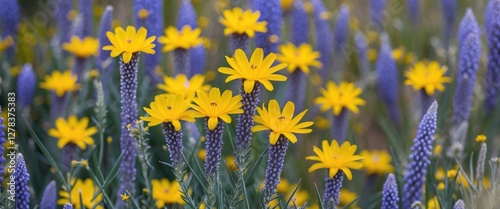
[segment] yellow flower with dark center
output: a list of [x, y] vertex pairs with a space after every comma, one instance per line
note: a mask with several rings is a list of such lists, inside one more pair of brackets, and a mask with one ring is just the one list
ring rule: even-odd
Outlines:
[[252, 39], [255, 35], [255, 32], [259, 32], [263, 33], [267, 32], [267, 21], [258, 21], [260, 15], [259, 11], [252, 12], [252, 10], [248, 10], [244, 11], [239, 7], [235, 7], [231, 10], [225, 10], [223, 13], [223, 17], [219, 19], [220, 23], [225, 26], [224, 33], [227, 36], [233, 34], [241, 34], [239, 35], [245, 34]]
[[310, 156], [306, 157], [306, 161], [307, 160], [319, 161], [310, 167], [308, 171], [311, 172], [321, 169], [328, 169], [329, 178], [333, 178], [337, 173], [340, 169], [345, 174], [348, 180], [352, 180], [352, 174], [350, 169], [361, 169], [363, 165], [359, 160], [363, 159], [363, 157], [359, 155], [354, 154], [357, 148], [357, 145], [351, 145], [349, 141], [344, 142], [339, 148], [338, 142], [334, 140], [329, 144], [327, 140], [323, 140], [322, 145], [322, 150], [314, 145], [313, 150], [316, 154], [316, 156]]
[[125, 31], [122, 27], [116, 27], [114, 33], [108, 31], [106, 34], [112, 45], [103, 46], [102, 50], [111, 50], [111, 57], [116, 57], [122, 55], [123, 63], [129, 63], [134, 53], [143, 52], [149, 54], [154, 54], [155, 50], [154, 49], [155, 45], [153, 42], [156, 38], [156, 36], [147, 37], [147, 29], [141, 27], [137, 32], [135, 26], [128, 26]]
[[391, 162], [392, 158], [390, 154], [385, 151], [381, 150], [374, 150], [370, 151], [366, 150], [364, 150], [359, 153], [363, 157], [362, 161], [363, 167], [367, 172], [368, 174], [373, 175], [371, 174], [383, 175], [394, 172], [394, 168], [391, 164]]
[[328, 81], [326, 89], [322, 88], [320, 91], [322, 95], [321, 97], [317, 97], [314, 101], [315, 104], [321, 105], [321, 111], [326, 111], [332, 108], [334, 115], [339, 115], [344, 107], [356, 114], [359, 111], [358, 106], [365, 105], [365, 101], [358, 96], [363, 92], [361, 88], [355, 86], [354, 83], [342, 82], [338, 86], [332, 81]]
[[232, 120], [229, 114], [239, 114], [243, 113], [241, 100], [241, 95], [232, 96], [232, 90], [226, 90], [221, 94], [219, 88], [211, 88], [211, 89], [208, 95], [204, 91], [198, 90], [197, 95], [193, 100], [194, 104], [191, 107], [196, 111], [191, 115], [196, 118], [204, 117], [208, 117], [208, 129], [213, 130], [215, 129], [220, 119], [229, 124]]
[[89, 120], [86, 116], [79, 120], [76, 115], [70, 115], [66, 121], [64, 118], [57, 118], [55, 124], [55, 128], [49, 129], [48, 134], [54, 138], [58, 138], [58, 142], [57, 144], [59, 148], [63, 148], [66, 144], [74, 144], [82, 149], [86, 149], [86, 145], [94, 145], [94, 141], [92, 137], [97, 131], [97, 127], [88, 127]]
[[315, 123], [310, 121], [304, 122], [300, 122], [304, 116], [307, 111], [307, 109], [301, 112], [296, 116], [294, 118], [295, 107], [294, 103], [289, 101], [285, 105], [282, 112], [280, 106], [276, 100], [271, 100], [269, 104], [267, 109], [263, 103], [263, 108], [257, 107], [257, 111], [259, 115], [255, 115], [254, 118], [255, 123], [260, 124], [254, 126], [251, 131], [256, 132], [268, 130], [271, 131], [269, 136], [270, 144], [275, 145], [281, 135], [285, 136], [289, 140], [293, 143], [297, 143], [297, 138], [294, 134], [304, 134], [311, 133], [312, 129], [307, 128], [311, 126]]
[[163, 179], [154, 179], [151, 181], [152, 189], [152, 196], [156, 203], [157, 208], [164, 208], [165, 204], [173, 204], [184, 205], [185, 203], [181, 196], [182, 194], [180, 190], [181, 190], [179, 183], [176, 181], [169, 181], [169, 180], [165, 178]]
[[0, 40], [0, 52], [2, 52], [6, 50], [8, 48], [14, 44], [14, 41], [12, 37], [11, 36], [7, 36], [7, 37], [3, 39], [1, 37]]
[[166, 92], [170, 94], [184, 93], [185, 97], [186, 96], [196, 93], [197, 90], [207, 91], [210, 89], [210, 85], [204, 84], [205, 80], [204, 76], [199, 74], [193, 75], [189, 80], [185, 74], [178, 74], [175, 78], [168, 76], [163, 76], [164, 83], [158, 84], [157, 88]]
[[475, 140], [476, 142], [481, 143], [485, 142], [487, 139], [488, 138], [484, 135], [480, 134], [479, 136], [478, 134]]
[[[356, 193], [344, 188], [343, 187], [340, 191], [339, 200], [339, 206], [345, 206], [349, 204], [355, 200], [358, 196]], [[350, 206], [349, 209], [353, 209], [358, 208], [360, 207], [354, 206], [357, 204], [354, 204]]]
[[[58, 201], [58, 205], [63, 205], [67, 203], [71, 203], [72, 204], [75, 209], [84, 209], [80, 207], [82, 205], [86, 208], [102, 209], [103, 207], [99, 204], [103, 198], [103, 194], [98, 194], [96, 198], [93, 198], [96, 193], [98, 192], [99, 188], [94, 183], [92, 179], [89, 178], [84, 180], [80, 179], [73, 180], [71, 190], [68, 194], [67, 188], [62, 187], [64, 191], [60, 191], [59, 194], [62, 197]], [[71, 198], [71, 202], [70, 201]]]
[[80, 89], [80, 84], [77, 84], [77, 77], [76, 75], [72, 75], [70, 71], [69, 70], [65, 71], [62, 73], [56, 70], [54, 71], [53, 71], [51, 75], [46, 75], [43, 82], [39, 84], [41, 88], [49, 90], [54, 91], [58, 97], [62, 97], [66, 92], [70, 92], [75, 91]]
[[279, 47], [279, 53], [277, 57], [278, 61], [288, 64], [287, 70], [291, 73], [298, 69], [302, 71], [307, 74], [310, 72], [309, 66], [310, 67], [322, 68], [322, 63], [317, 60], [320, 56], [320, 53], [316, 51], [313, 51], [312, 46], [308, 44], [304, 43], [297, 47], [291, 43], [287, 43]]
[[261, 83], [267, 90], [271, 91], [275, 89], [270, 81], [286, 81], [286, 76], [274, 73], [286, 67], [283, 63], [272, 66], [276, 58], [275, 54], [271, 53], [264, 58], [264, 53], [262, 48], [256, 48], [249, 61], [243, 50], [237, 49], [233, 58], [226, 56], [226, 60], [232, 68], [225, 67], [221, 67], [217, 70], [221, 73], [229, 75], [225, 81], [226, 83], [237, 79], [243, 79], [243, 84], [245, 93], [251, 93], [256, 82]]
[[86, 58], [92, 56], [97, 56], [98, 54], [98, 50], [99, 44], [98, 40], [92, 37], [86, 37], [83, 39], [81, 39], [77, 36], [72, 36], [69, 43], [63, 43], [62, 48], [66, 51], [72, 54], [77, 57], [82, 58]]
[[428, 63], [421, 61], [416, 63], [414, 67], [405, 73], [407, 80], [405, 80], [405, 85], [410, 85], [416, 90], [424, 89], [427, 95], [433, 95], [436, 89], [441, 92], [445, 90], [444, 83], [451, 83], [451, 78], [444, 75], [446, 71], [446, 66], [440, 66], [439, 63], [434, 61]]
[[195, 111], [189, 110], [194, 94], [192, 94], [186, 97], [183, 93], [177, 93], [179, 94], [159, 95], [155, 96], [154, 101], [150, 103], [150, 108], [144, 107], [144, 109], [150, 116], [145, 117], [141, 116], [140, 119], [147, 122], [149, 127], [158, 125], [164, 122], [170, 122], [174, 127], [176, 131], [180, 131], [181, 127], [180, 120], [191, 122], [195, 122], [195, 119], [191, 116]]
[[201, 32], [201, 28], [192, 29], [190, 25], [185, 25], [179, 32], [175, 27], [171, 26], [164, 30], [165, 36], [158, 37], [158, 42], [164, 44], [163, 52], [167, 52], [172, 51], [176, 49], [188, 49], [192, 48], [201, 44], [203, 40], [200, 36]]

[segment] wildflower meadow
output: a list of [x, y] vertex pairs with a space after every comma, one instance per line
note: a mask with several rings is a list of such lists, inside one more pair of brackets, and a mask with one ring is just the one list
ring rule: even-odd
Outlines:
[[0, 208], [31, 209], [102, 209], [106, 208], [233, 209], [499, 209], [500, 202], [500, 0], [142, 0], [0, 0], [0, 204]]

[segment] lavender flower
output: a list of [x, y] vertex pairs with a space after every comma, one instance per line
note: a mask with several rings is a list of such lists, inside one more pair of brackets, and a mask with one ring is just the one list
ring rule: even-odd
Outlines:
[[30, 196], [29, 185], [28, 185], [30, 178], [30, 176], [27, 170], [23, 155], [20, 152], [16, 157], [16, 163], [14, 168], [14, 172], [13, 174], [15, 178], [15, 198], [16, 208], [19, 209], [29, 209], [30, 203]]
[[[180, 29], [184, 26], [187, 25], [191, 26], [193, 29], [198, 27], [197, 16], [193, 6], [190, 0], [182, 0], [181, 6], [180, 6], [177, 18], [177, 28]], [[197, 74], [202, 74], [204, 71], [205, 62], [206, 58], [205, 51], [205, 47], [201, 44], [190, 49], [190, 74], [187, 75], [190, 76]]]
[[55, 13], [59, 37], [59, 43], [62, 43], [69, 42], [70, 37], [68, 31], [70, 31], [71, 21], [68, 17], [68, 13], [71, 11], [73, 4], [72, 6], [72, 1], [64, 0], [57, 0], [57, 8], [58, 8]]
[[121, 56], [120, 59], [120, 77], [121, 109], [121, 133], [120, 144], [123, 155], [120, 167], [121, 179], [121, 183], [118, 194], [122, 194], [128, 191], [128, 192], [133, 193], [135, 189], [134, 187], [135, 183], [136, 167], [135, 168], [136, 160], [136, 141], [130, 134], [129, 128], [128, 130], [126, 125], [134, 125], [137, 118], [138, 117], [136, 96], [137, 92], [137, 78], [139, 58], [139, 53], [134, 53], [129, 63], [124, 63]]
[[437, 102], [434, 102], [423, 117], [418, 128], [414, 143], [411, 149], [411, 153], [409, 157], [409, 162], [404, 180], [403, 208], [411, 208], [411, 204], [416, 201], [423, 202], [422, 193], [423, 185], [425, 182], [425, 177], [427, 172], [427, 168], [430, 163], [429, 157], [432, 153], [432, 145], [437, 124], [437, 110], [438, 106]]
[[188, 75], [191, 75], [190, 71], [191, 67], [190, 68], [191, 58], [191, 50], [188, 49], [178, 48], [173, 51], [173, 56], [174, 74], [176, 75], [180, 73]]
[[301, 69], [297, 68], [295, 71], [288, 76], [288, 81], [287, 90], [285, 94], [285, 102], [288, 101], [293, 101], [295, 105], [296, 109], [294, 110], [296, 111], [304, 109], [306, 92], [307, 84], [307, 79], [305, 74]]
[[303, 4], [303, 0], [295, 0], [294, 2], [294, 6], [291, 12], [291, 39], [293, 44], [297, 46], [301, 44], [306, 43], [309, 41], [309, 27], [308, 16], [307, 12], [306, 12]]
[[[138, 27], [142, 26], [148, 29], [148, 34], [158, 37], [162, 35], [164, 31], [163, 12], [163, 1], [159, 0], [135, 0], [134, 8], [136, 25]], [[155, 71], [159, 64], [161, 59], [162, 53], [156, 53], [154, 54], [149, 54], [145, 55], [144, 63], [144, 67], [146, 74], [149, 78], [151, 83], [155, 85], [162, 81]], [[139, 16], [139, 10], [146, 9], [149, 13], [147, 17], [143, 19]], [[154, 49], [156, 52], [161, 51], [161, 43], [160, 45], [157, 39], [152, 43], [156, 45]]]
[[454, 206], [453, 209], [464, 209], [466, 208], [465, 205], [464, 201], [461, 199], [460, 199], [456, 201]]
[[203, 74], [205, 70], [206, 56], [205, 48], [203, 44], [201, 44], [191, 49], [191, 74], [190, 73], [191, 76], [197, 74]]
[[339, 204], [340, 189], [342, 188], [342, 182], [344, 177], [343, 172], [339, 170], [336, 175], [332, 178], [329, 177], [328, 173], [326, 174], [325, 179], [325, 187], [323, 199], [323, 203], [325, 206], [325, 208], [335, 208], [335, 206]]
[[241, 49], [246, 53], [248, 50], [250, 44], [248, 35], [244, 34], [246, 33], [240, 34], [234, 33], [229, 36], [230, 42], [230, 48], [233, 53], [234, 51], [235, 53], [236, 49]]
[[77, 145], [72, 143], [69, 143], [63, 147], [61, 151], [61, 169], [65, 172], [67, 172], [71, 170], [72, 166], [72, 161], [77, 159], [78, 155], [78, 147]]
[[350, 14], [348, 5], [342, 4], [340, 7], [337, 18], [337, 21], [334, 30], [334, 49], [336, 53], [337, 54], [343, 52], [341, 51], [346, 49], [345, 48], [347, 41], [349, 33], [349, 26]]
[[364, 79], [368, 78], [368, 77], [370, 73], [370, 64], [368, 58], [368, 44], [366, 40], [364, 35], [359, 31], [357, 31], [354, 37], [354, 42], [357, 56], [357, 60], [359, 68]]
[[382, 37], [382, 42], [380, 51], [376, 62], [375, 67], [377, 74], [377, 83], [378, 93], [389, 114], [390, 118], [394, 124], [399, 124], [400, 118], [400, 113], [398, 97], [399, 92], [398, 83], [398, 72], [397, 65], [392, 55], [392, 50], [390, 45], [388, 36], [385, 33]]
[[263, 192], [266, 203], [270, 201], [275, 193], [276, 193], [277, 187], [280, 181], [280, 176], [284, 166], [285, 156], [287, 149], [289, 141], [284, 135], [280, 135], [275, 145], [270, 145], [269, 150], [268, 165], [267, 163]]
[[333, 32], [330, 25], [328, 18], [328, 12], [325, 7], [321, 0], [310, 0], [313, 6], [314, 12], [315, 34], [315, 41], [317, 50], [319, 51], [321, 55], [319, 59], [322, 64], [322, 68], [319, 71], [324, 79], [328, 77], [328, 71], [331, 66], [331, 62], [333, 47]]
[[[1, 36], [3, 40], [4, 39], [9, 36], [15, 41], [16, 41], [18, 33], [18, 29], [17, 29], [21, 19], [20, 9], [19, 6], [18, 1], [10, 0], [0, 0], [0, 5], [2, 5], [0, 8], [0, 21], [2, 28], [2, 32]], [[7, 49], [7, 54], [8, 60], [12, 60], [14, 53], [14, 47], [12, 46]]]
[[259, 10], [261, 14], [259, 20], [260, 21], [267, 21], [267, 33], [256, 33], [255, 38], [255, 45], [259, 48], [263, 48], [265, 56], [266, 55], [272, 52], [277, 52], [281, 36], [282, 22], [282, 10], [280, 0], [254, 0], [254, 10]]
[[445, 27], [444, 28], [445, 48], [448, 48], [450, 40], [451, 40], [455, 22], [456, 16], [456, 0], [441, 0], [441, 6], [443, 17]]
[[83, 37], [84, 31], [84, 20], [82, 14], [80, 14], [76, 16], [76, 17], [73, 21], [71, 25], [70, 32], [71, 36], [74, 36]]
[[73, 205], [70, 203], [66, 203], [65, 205], [64, 203], [63, 209], [73, 209]]
[[222, 141], [224, 130], [224, 124], [222, 120], [219, 120], [218, 124], [214, 130], [210, 130], [208, 127], [208, 118], [205, 122], [206, 138], [205, 144], [206, 148], [205, 167], [205, 171], [209, 185], [212, 189], [217, 181], [219, 172], [219, 165], [221, 157], [223, 140]]
[[171, 122], [167, 122], [169, 123], [162, 123], [163, 133], [165, 137], [167, 146], [170, 154], [170, 158], [172, 162], [173, 167], [175, 171], [180, 173], [181, 172], [184, 165], [183, 154], [182, 133], [181, 131], [176, 131], [174, 127]]
[[57, 197], [57, 192], [56, 183], [53, 179], [46, 187], [43, 193], [40, 204], [40, 209], [56, 209], [57, 207], [56, 203]]
[[384, 26], [383, 18], [384, 12], [386, 5], [386, 0], [371, 0], [370, 3], [370, 12], [371, 20], [375, 25], [377, 27], [381, 30]]
[[79, 38], [83, 38], [87, 36], [92, 36], [93, 34], [93, 0], [79, 0], [78, 2], [78, 6], [79, 12], [82, 16], [83, 20], [83, 32]]
[[484, 24], [486, 35], [487, 40], [491, 39], [489, 38], [491, 31], [492, 27], [492, 23], [494, 19], [493, 15], [492, 17], [493, 11], [493, 4], [498, 0], [492, 0], [488, 1], [485, 11], [485, 17], [484, 15], [485, 21], [485, 26]]
[[409, 15], [409, 17], [412, 23], [414, 24], [418, 21], [419, 7], [419, 0], [407, 0], [407, 7]]
[[[96, 64], [98, 69], [99, 69], [102, 76], [103, 86], [104, 89], [108, 89], [108, 85], [110, 81], [111, 77], [110, 76], [112, 69], [114, 69], [114, 60], [110, 56], [110, 52], [101, 48], [100, 47], [99, 54], [96, 60]], [[112, 6], [108, 5], [105, 10], [101, 18], [99, 27], [98, 32], [98, 39], [101, 46], [112, 45], [106, 35], [107, 31], [112, 31], [113, 12], [114, 8]]]
[[241, 84], [240, 89], [242, 97], [242, 104], [243, 114], [239, 114], [237, 119], [238, 123], [236, 127], [236, 152], [235, 150], [236, 158], [236, 164], [238, 168], [242, 171], [246, 168], [248, 164], [248, 160], [250, 153], [249, 149], [252, 138], [252, 131], [251, 129], [254, 125], [254, 117], [257, 105], [259, 103], [260, 87], [260, 83], [256, 82], [253, 89], [251, 93], [245, 93], [243, 89], [243, 83]]
[[332, 134], [333, 138], [337, 140], [340, 144], [344, 142], [347, 138], [348, 133], [349, 121], [349, 110], [346, 109], [348, 108], [343, 108], [340, 114], [338, 115], [334, 115], [332, 127]]
[[[459, 61], [457, 75], [457, 87], [455, 91], [454, 109], [453, 118], [453, 124], [456, 126], [464, 122], [468, 121], [473, 98], [474, 88], [476, 80], [476, 76], [479, 66], [481, 51], [481, 44], [479, 34], [479, 28], [471, 9], [468, 9], [460, 24], [458, 33], [459, 43]], [[495, 65], [495, 61], [488, 63], [488, 66]]]
[[74, 61], [72, 69], [72, 74], [76, 75], [78, 79], [78, 83], [79, 81], [81, 83], [83, 80], [83, 75], [86, 69], [88, 61], [88, 59], [86, 58], [76, 57], [75, 55], [74, 60]]
[[385, 183], [383, 187], [382, 196], [382, 204], [381, 209], [397, 209], [399, 208], [398, 203], [399, 202], [398, 189], [396, 181], [394, 174], [390, 173], [392, 174], [389, 174]]
[[494, 0], [491, 6], [491, 8], [489, 20], [489, 29], [486, 30], [489, 31], [488, 37], [487, 35], [489, 49], [487, 69], [488, 68], [486, 75], [487, 80], [487, 84], [485, 92], [485, 107], [487, 112], [492, 112], [495, 107], [497, 106], [500, 89], [500, 50], [500, 46], [498, 43], [498, 39], [500, 36], [500, 19], [498, 18], [500, 15], [500, 1]]
[[31, 105], [34, 97], [34, 93], [36, 86], [36, 76], [31, 64], [25, 64], [22, 68], [22, 69], [18, 77], [17, 84], [16, 94], [21, 107], [23, 107]]
[[[3, 125], [4, 121], [3, 117], [0, 114], [0, 173], [4, 174], [4, 170], [3, 163], [5, 162], [5, 158], [3, 157], [4, 151], [4, 146], [3, 146], [6, 141], [5, 136], [5, 131], [4, 133], [5, 126]], [[3, 179], [1, 175], [0, 176], [0, 183], [4, 182], [3, 181]], [[0, 112], [2, 112], [1, 109], [1, 105], [0, 108]]]

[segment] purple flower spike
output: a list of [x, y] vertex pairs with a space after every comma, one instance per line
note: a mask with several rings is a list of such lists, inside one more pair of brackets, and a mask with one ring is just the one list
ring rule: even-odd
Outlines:
[[[181, 6], [180, 6], [177, 18], [177, 28], [180, 30], [183, 26], [188, 25], [193, 29], [198, 27], [197, 15], [193, 6], [190, 0], [182, 0]], [[205, 48], [203, 44], [197, 46], [190, 49], [189, 55], [190, 59], [189, 68], [190, 68], [188, 76], [191, 76], [197, 74], [204, 74], [204, 68], [206, 60]], [[174, 51], [174, 56], [176, 56], [175, 53]]]
[[70, 33], [67, 32], [70, 31], [71, 25], [71, 21], [68, 17], [68, 13], [72, 10], [73, 4], [72, 6], [72, 1], [64, 0], [57, 0], [57, 3], [56, 18], [57, 25], [59, 37], [59, 43], [63, 44], [61, 43], [69, 42], [70, 37]]
[[43, 195], [40, 204], [40, 209], [53, 209], [57, 208], [56, 202], [58, 197], [57, 194], [56, 182], [53, 179], [46, 187], [43, 193]]
[[326, 174], [325, 179], [325, 187], [323, 199], [323, 203], [326, 209], [327, 208], [335, 208], [335, 206], [339, 204], [340, 189], [342, 188], [342, 182], [344, 177], [343, 172], [339, 170], [332, 179], [329, 177], [328, 173]]
[[486, 19], [490, 21], [487, 24], [487, 41], [489, 49], [488, 60], [487, 68], [488, 68], [486, 75], [487, 81], [485, 96], [485, 102], [484, 104], [487, 112], [492, 112], [498, 104], [498, 100], [500, 89], [500, 50], [499, 40], [500, 36], [500, 0], [492, 0], [490, 7], [489, 18], [487, 15]]
[[340, 53], [344, 50], [347, 43], [349, 32], [349, 27], [350, 15], [349, 8], [346, 4], [342, 4], [338, 13], [337, 21], [335, 25], [334, 32], [334, 49], [336, 53], [336, 54]]
[[20, 152], [16, 157], [16, 162], [13, 175], [14, 175], [15, 179], [15, 197], [16, 209], [29, 209], [30, 207], [30, 191], [28, 183], [29, 183], [30, 177], [29, 173], [28, 173], [23, 155]]
[[269, 150], [268, 165], [267, 163], [264, 185], [265, 185], [263, 190], [265, 202], [269, 202], [272, 198], [272, 196], [276, 193], [277, 187], [280, 181], [280, 176], [284, 166], [285, 156], [287, 149], [289, 141], [284, 135], [280, 135], [275, 145], [270, 145]]
[[390, 173], [392, 174], [389, 174], [383, 187], [382, 196], [382, 204], [381, 209], [397, 209], [399, 208], [398, 203], [399, 202], [398, 189], [396, 181], [394, 174]]
[[[103, 89], [107, 89], [111, 79], [110, 74], [115, 65], [114, 59], [110, 58], [110, 51], [106, 51], [101, 48], [99, 50], [99, 55], [96, 60], [96, 64], [98, 69], [99, 69], [102, 76], [103, 85]], [[105, 9], [100, 21], [100, 25], [98, 31], [98, 39], [101, 46], [111, 45], [111, 43], [107, 37], [106, 34], [107, 31], [112, 31], [113, 12], [114, 8], [112, 6], [108, 5]]]
[[[0, 114], [0, 173], [4, 174], [4, 170], [3, 163], [5, 162], [5, 158], [3, 157], [4, 151], [4, 146], [3, 146], [5, 142], [6, 142], [4, 129], [7, 128], [3, 125], [4, 123], [4, 119]], [[0, 176], [0, 183], [3, 182], [3, 179], [1, 175]], [[1, 111], [1, 105], [0, 107], [0, 113]]]
[[370, 12], [371, 20], [375, 25], [377, 27], [381, 30], [384, 26], [383, 17], [384, 19], [384, 12], [386, 5], [386, 0], [371, 0], [370, 3]]
[[79, 0], [78, 3], [79, 14], [81, 14], [83, 19], [83, 32], [79, 38], [83, 38], [87, 36], [93, 36], [94, 32], [93, 31], [93, 8], [94, 10], [93, 4], [93, 0]]
[[328, 12], [326, 8], [321, 0], [311, 0], [313, 7], [314, 13], [315, 35], [315, 41], [317, 50], [319, 51], [321, 55], [319, 59], [322, 64], [322, 68], [319, 71], [324, 79], [329, 77], [328, 71], [330, 70], [332, 57], [333, 47], [333, 33], [328, 17]]
[[431, 156], [433, 147], [432, 144], [434, 140], [434, 136], [437, 126], [437, 113], [438, 105], [435, 101], [429, 108], [423, 117], [417, 130], [417, 134], [413, 141], [413, 145], [411, 148], [411, 153], [409, 157], [409, 163], [407, 167], [407, 171], [404, 178], [403, 201], [403, 208], [411, 208], [412, 203], [416, 201], [423, 202], [422, 192], [423, 194], [423, 186], [425, 182], [425, 177], [427, 172], [427, 168], [430, 163], [429, 157]]
[[399, 93], [398, 80], [398, 72], [397, 65], [392, 55], [392, 50], [390, 45], [388, 36], [385, 33], [382, 37], [382, 43], [380, 51], [376, 62], [375, 67], [377, 74], [377, 83], [378, 93], [380, 98], [385, 106], [390, 118], [394, 124], [399, 124], [400, 118], [400, 111], [398, 98]]
[[303, 0], [295, 0], [294, 3], [294, 7], [291, 12], [291, 39], [293, 44], [297, 46], [298, 46], [303, 43], [307, 43], [309, 40], [309, 20], [307, 12], [306, 12], [304, 7]]
[[445, 27], [444, 28], [445, 47], [448, 48], [450, 40], [451, 40], [453, 31], [455, 26], [456, 12], [456, 0], [441, 0], [441, 6], [443, 17]]
[[[2, 5], [0, 8], [0, 22], [2, 34], [1, 35], [2, 40], [9, 36], [14, 40], [15, 44], [17, 39], [18, 33], [18, 27], [21, 20], [20, 8], [17, 0], [0, 0], [0, 5]], [[14, 46], [12, 46], [7, 49], [7, 56], [8, 60], [12, 60], [14, 56]]]
[[256, 33], [255, 38], [255, 45], [259, 48], [263, 48], [265, 56], [270, 53], [274, 53], [278, 51], [278, 47], [280, 42], [282, 26], [283, 22], [282, 17], [282, 10], [280, 0], [254, 0], [254, 10], [258, 10], [261, 14], [259, 20], [260, 21], [267, 21], [267, 33]]
[[407, 10], [408, 8], [409, 17], [412, 23], [415, 24], [417, 23], [419, 14], [419, 6], [420, 8], [419, 1], [421, 0], [407, 0]]
[[21, 71], [18, 77], [17, 84], [17, 89], [16, 95], [18, 96], [18, 100], [21, 106], [23, 107], [31, 105], [34, 97], [34, 94], [36, 86], [36, 76], [31, 64], [28, 63], [23, 66]]

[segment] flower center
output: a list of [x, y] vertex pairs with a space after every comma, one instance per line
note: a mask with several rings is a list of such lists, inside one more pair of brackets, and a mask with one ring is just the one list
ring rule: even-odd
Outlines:
[[217, 107], [217, 103], [214, 101], [213, 100], [210, 104], [211, 106], [216, 107]]
[[334, 154], [333, 157], [335, 159], [339, 158], [338, 157], [338, 154]]
[[277, 119], [281, 122], [285, 120], [285, 117], [284, 116], [281, 116]]
[[172, 110], [172, 106], [167, 106], [168, 111], [169, 110]]
[[372, 159], [374, 161], [372, 162], [378, 163], [380, 159], [379, 155], [374, 155]]
[[184, 86], [186, 89], [190, 87], [190, 83], [191, 82], [187, 81], [185, 83], [184, 81]]
[[133, 41], [131, 39], [127, 39], [126, 41], [127, 43], [131, 43]]
[[258, 67], [257, 66], [252, 64], [250, 67], [250, 68], [254, 70]]
[[165, 189], [164, 192], [165, 193], [169, 193], [169, 189]]

